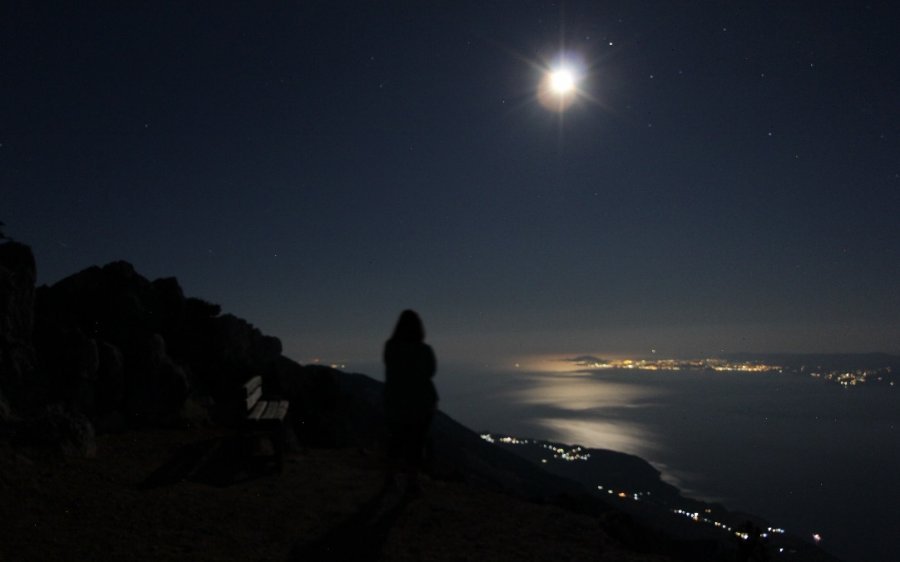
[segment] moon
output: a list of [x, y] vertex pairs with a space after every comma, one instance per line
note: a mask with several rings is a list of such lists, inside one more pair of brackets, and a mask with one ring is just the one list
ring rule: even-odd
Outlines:
[[562, 112], [574, 103], [579, 96], [579, 74], [569, 66], [561, 66], [547, 70], [538, 88], [538, 99], [543, 106], [553, 111]]
[[550, 73], [549, 77], [551, 89], [560, 95], [565, 95], [575, 90], [576, 86], [575, 77], [571, 70], [565, 68], [561, 68]]

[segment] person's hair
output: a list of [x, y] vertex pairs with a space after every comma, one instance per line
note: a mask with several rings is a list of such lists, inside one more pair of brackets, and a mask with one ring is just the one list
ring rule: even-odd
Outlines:
[[419, 316], [415, 311], [407, 309], [402, 312], [398, 320], [391, 338], [393, 340], [416, 342], [422, 342], [425, 338], [425, 332], [423, 324]]

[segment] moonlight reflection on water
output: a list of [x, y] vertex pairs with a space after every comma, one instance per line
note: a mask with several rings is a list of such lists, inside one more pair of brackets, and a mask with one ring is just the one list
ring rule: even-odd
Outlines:
[[659, 389], [649, 389], [622, 383], [599, 383], [594, 376], [587, 374], [554, 374], [524, 376], [523, 388], [510, 393], [510, 399], [534, 415], [533, 422], [543, 429], [542, 434], [546, 439], [568, 443], [576, 443], [587, 447], [611, 449], [653, 459], [659, 451], [660, 437], [643, 425], [621, 415], [621, 411], [639, 408], [652, 408], [666, 393]]
[[635, 369], [604, 369], [591, 372], [565, 372], [566, 364], [542, 368], [538, 362], [522, 362], [518, 369], [445, 369], [440, 385], [442, 410], [474, 429], [620, 451], [640, 456], [660, 470], [664, 479], [696, 498], [721, 501], [730, 508], [755, 513], [800, 534], [820, 533], [825, 546], [840, 556], [860, 559], [852, 554], [871, 553], [866, 559], [892, 559], [879, 554], [894, 548], [899, 520], [894, 499], [900, 496], [900, 481], [895, 477], [900, 463], [897, 434], [900, 423], [899, 394], [886, 384], [847, 389], [805, 376], [789, 374], [694, 371], [642, 371]]

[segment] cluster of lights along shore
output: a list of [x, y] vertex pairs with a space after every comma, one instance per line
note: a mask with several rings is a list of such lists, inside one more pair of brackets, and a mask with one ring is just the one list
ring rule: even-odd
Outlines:
[[[571, 446], [563, 446], [543, 442], [536, 440], [524, 439], [511, 436], [484, 433], [479, 436], [485, 441], [492, 444], [519, 445], [533, 444], [542, 447], [552, 454], [552, 458], [558, 460], [566, 462], [576, 462], [589, 460], [591, 455], [585, 448], [577, 445]], [[751, 536], [747, 530], [729, 525], [715, 519], [712, 509], [706, 508], [701, 512], [674, 507], [666, 507], [671, 513], [687, 518], [699, 524], [705, 524], [733, 535], [739, 539], [750, 540]], [[599, 492], [623, 501], [631, 501], [638, 502], [650, 500], [653, 493], [618, 490], [599, 484], [595, 486]], [[785, 529], [776, 527], [768, 527], [763, 531], [759, 531], [758, 538], [767, 539], [776, 535], [785, 535]], [[814, 534], [812, 538], [817, 544], [821, 539], [820, 534]], [[545, 464], [551, 461], [544, 457], [540, 463]], [[779, 547], [779, 553], [784, 553], [785, 549]]]
[[893, 369], [889, 366], [878, 368], [862, 368], [850, 370], [843, 370], [804, 366], [796, 369], [792, 369], [784, 366], [755, 361], [734, 361], [717, 358], [691, 359], [619, 359], [601, 360], [592, 358], [584, 360], [572, 360], [572, 364], [576, 369], [583, 370], [623, 369], [641, 371], [705, 371], [755, 373], [780, 373], [796, 371], [814, 378], [839, 384], [844, 387], [858, 386], [868, 382], [885, 382], [891, 387], [895, 386]]

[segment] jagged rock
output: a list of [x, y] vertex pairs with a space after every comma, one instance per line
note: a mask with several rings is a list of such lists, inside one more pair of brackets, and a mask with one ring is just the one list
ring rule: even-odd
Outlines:
[[125, 394], [125, 368], [123, 355], [119, 349], [108, 342], [103, 341], [98, 344], [98, 364], [96, 397], [98, 413], [105, 414], [121, 408]]
[[202, 318], [213, 318], [219, 316], [221, 313], [221, 307], [216, 304], [208, 302], [198, 298], [187, 298], [185, 304], [186, 311], [191, 317]]
[[93, 395], [99, 367], [99, 354], [96, 340], [90, 337], [78, 326], [68, 326], [59, 324], [48, 327], [42, 326], [38, 333], [38, 363], [41, 386], [35, 386], [31, 389], [32, 395], [43, 394], [43, 399], [48, 402], [63, 402], [89, 415], [93, 412], [95, 399]]
[[158, 327], [159, 332], [164, 335], [168, 343], [183, 325], [185, 320], [187, 302], [182, 288], [175, 277], [155, 279], [151, 284], [153, 290], [150, 295], [154, 301], [149, 305], [151, 312], [155, 317], [155, 323]]
[[23, 421], [18, 432], [18, 444], [33, 447], [48, 448], [66, 456], [81, 457], [92, 457], [96, 455], [96, 444], [94, 427], [85, 415], [68, 409], [60, 405], [51, 405], [43, 410], [38, 416]]
[[129, 412], [137, 416], [143, 421], [159, 421], [172, 418], [178, 414], [189, 394], [190, 384], [187, 373], [184, 368], [174, 362], [167, 354], [165, 341], [160, 334], [150, 334], [137, 343], [137, 349], [128, 362], [129, 369], [128, 380], [126, 384], [126, 402]]
[[259, 370], [268, 366], [280, 356], [282, 349], [280, 339], [264, 335], [250, 323], [230, 314], [225, 314], [217, 319], [216, 328], [225, 362], [240, 369]]
[[31, 336], [33, 328], [33, 309], [36, 274], [36, 265], [30, 247], [14, 242], [0, 243], [0, 334], [7, 337], [19, 338], [27, 341]]
[[191, 384], [187, 371], [166, 352], [165, 332], [173, 333], [183, 322], [186, 304], [182, 289], [174, 278], [160, 279], [151, 283], [126, 262], [114, 262], [102, 267], [92, 267], [68, 277], [50, 287], [40, 287], [37, 301], [37, 348], [51, 397], [64, 402], [92, 416], [110, 414], [118, 409], [143, 422], [169, 417], [180, 410]]
[[40, 402], [62, 402], [89, 415], [93, 419], [114, 419], [117, 412], [140, 425], [172, 419], [190, 396], [199, 404], [218, 402], [253, 375], [270, 373], [281, 356], [281, 341], [266, 335], [247, 321], [228, 314], [222, 315], [219, 306], [186, 296], [175, 278], [166, 278], [150, 281], [138, 274], [130, 263], [119, 261], [100, 267], [92, 267], [36, 291], [35, 316], [35, 344], [45, 393]]
[[0, 393], [0, 425], [1, 425], [10, 421], [12, 417], [11, 409], [9, 405], [6, 401], [1, 390]]
[[38, 290], [36, 306], [36, 328], [41, 329], [54, 326], [78, 327], [88, 336], [106, 340], [126, 351], [136, 335], [159, 332], [164, 315], [160, 313], [159, 299], [152, 284], [134, 271], [134, 267], [126, 262], [114, 262], [102, 267], [92, 267], [70, 276], [49, 287], [42, 287]]
[[14, 242], [0, 243], [0, 387], [14, 404], [22, 393], [22, 387], [26, 384], [34, 369], [35, 359], [32, 341], [34, 322], [33, 308], [35, 295], [36, 265], [31, 249], [27, 246]]
[[71, 375], [72, 386], [70, 403], [74, 409], [89, 415], [94, 415], [96, 400], [95, 391], [99, 365], [99, 354], [96, 340], [85, 336], [77, 331], [77, 339], [73, 340], [72, 345], [68, 350], [69, 364]]

